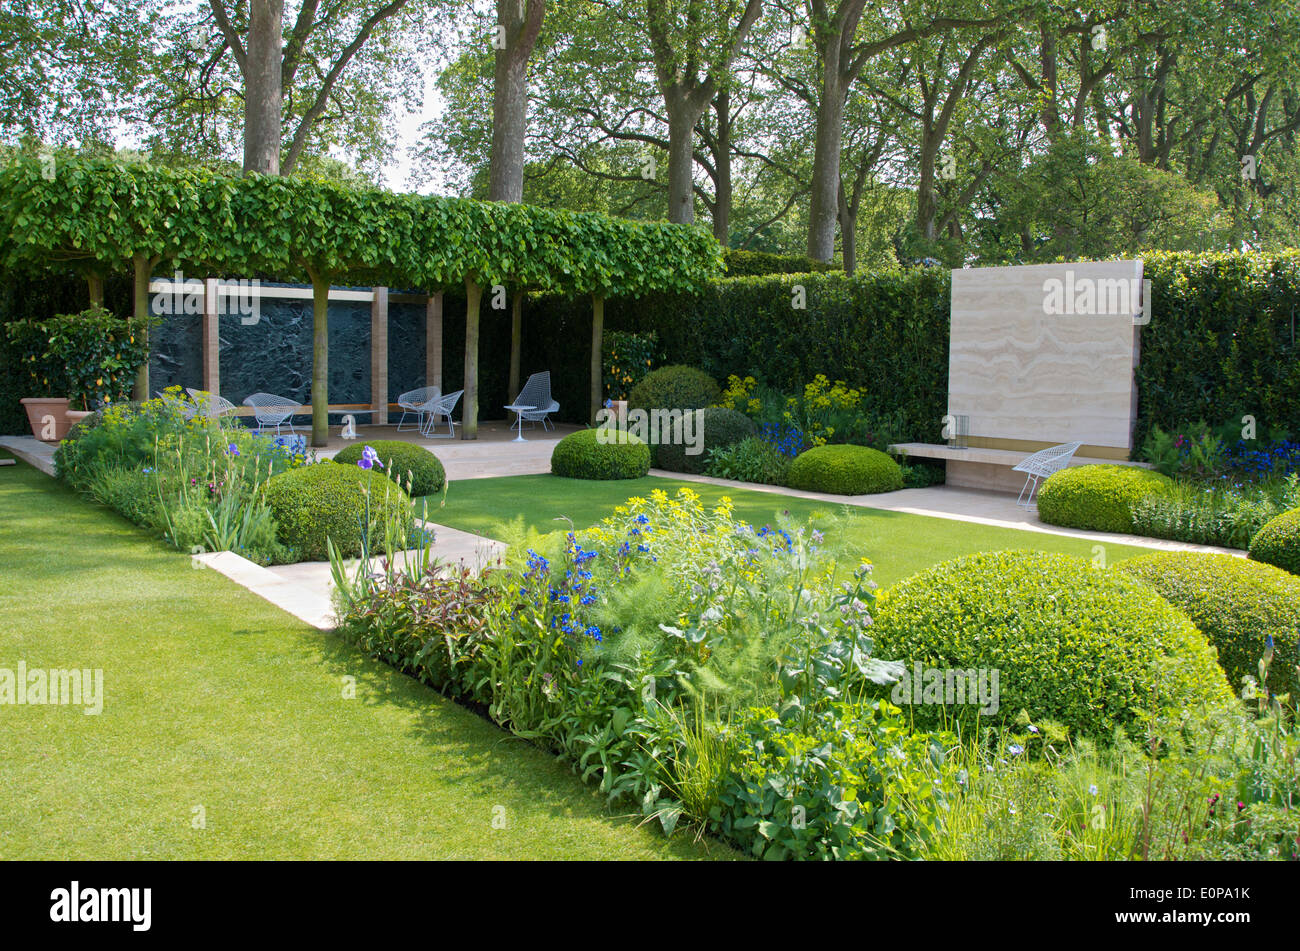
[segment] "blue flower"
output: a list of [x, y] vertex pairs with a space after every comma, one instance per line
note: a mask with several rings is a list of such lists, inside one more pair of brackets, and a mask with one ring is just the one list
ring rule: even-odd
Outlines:
[[230, 442], [227, 448], [227, 453], [236, 458], [240, 457], [240, 452], [236, 443]]
[[367, 444], [363, 450], [362, 457], [358, 460], [357, 465], [364, 470], [370, 470], [376, 467], [383, 468], [382, 464], [379, 459], [378, 455], [374, 449]]
[[1007, 751], [1014, 756], [1019, 756], [1024, 752], [1024, 748], [1017, 744], [1011, 744], [1007, 747]]

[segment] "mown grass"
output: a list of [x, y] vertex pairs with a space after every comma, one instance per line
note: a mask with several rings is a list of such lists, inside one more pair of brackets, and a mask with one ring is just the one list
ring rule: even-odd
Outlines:
[[[882, 587], [943, 561], [973, 552], [1008, 549], [1032, 549], [1094, 558], [1096, 540], [990, 526], [953, 520], [850, 506], [842, 506], [770, 493], [653, 477], [630, 480], [598, 481], [568, 479], [550, 475], [530, 475], [457, 481], [449, 487], [444, 508], [436, 508], [440, 498], [430, 497], [429, 520], [495, 538], [509, 538], [512, 524], [541, 532], [590, 527], [631, 496], [646, 496], [657, 487], [673, 495], [681, 485], [690, 488], [710, 504], [727, 495], [734, 501], [736, 516], [757, 526], [774, 525], [784, 514], [802, 524], [819, 512], [828, 545], [872, 558], [875, 579]], [[1147, 553], [1150, 549], [1106, 543], [1104, 553], [1107, 563]]]
[[[112, 512], [86, 502], [26, 465], [0, 468], [0, 668], [102, 668], [106, 701], [98, 717], [69, 706], [0, 706], [5, 763], [0, 773], [0, 859], [320, 859], [534, 858], [617, 859], [735, 857], [725, 845], [678, 836], [672, 840], [604, 810], [602, 800], [557, 760], [392, 669], [363, 657], [336, 637], [316, 631], [210, 570], [195, 570], [187, 558], [150, 540]], [[345, 677], [355, 678], [357, 699], [344, 699]], [[200, 807], [206, 828], [195, 828]]]

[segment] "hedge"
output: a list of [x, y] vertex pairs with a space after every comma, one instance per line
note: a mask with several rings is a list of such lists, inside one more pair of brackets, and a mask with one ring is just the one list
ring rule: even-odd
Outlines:
[[1300, 631], [1300, 579], [1281, 569], [1231, 555], [1190, 552], [1159, 552], [1119, 562], [1116, 567], [1148, 583], [1164, 598], [1185, 613], [1218, 651], [1218, 660], [1232, 686], [1240, 688], [1244, 675], [1259, 679], [1258, 662], [1265, 653], [1269, 636], [1273, 639], [1275, 657], [1269, 669], [1268, 688], [1275, 694], [1285, 693], [1300, 702], [1300, 670], [1295, 662]]
[[925, 727], [958, 723], [969, 729], [1014, 720], [1022, 709], [1034, 720], [1048, 719], [1098, 741], [1108, 741], [1116, 727], [1138, 734], [1144, 712], [1230, 699], [1232, 693], [1205, 637], [1178, 611], [1145, 584], [1122, 573], [1096, 568], [1079, 557], [1028, 551], [983, 552], [946, 562], [899, 582], [880, 596], [872, 630], [876, 655], [904, 662], [911, 676], [917, 663], [924, 669], [998, 671], [999, 709], [982, 716], [976, 704], [920, 703], [909, 708], [917, 723]]
[[853, 445], [826, 445], [807, 450], [794, 459], [790, 466], [787, 481], [791, 488], [842, 495], [860, 495], [894, 491], [903, 487], [903, 475], [898, 463], [886, 454], [871, 448]]
[[841, 270], [837, 265], [829, 262], [823, 262], [804, 255], [792, 255], [734, 249], [727, 249], [724, 253], [724, 272], [727, 277], [756, 276], [775, 274], [810, 273], [820, 273]]
[[652, 454], [655, 466], [668, 471], [692, 474], [703, 474], [709, 461], [711, 450], [724, 449], [757, 434], [757, 425], [748, 417], [734, 410], [723, 407], [709, 407], [695, 411], [694, 434], [699, 441], [697, 446], [701, 451], [697, 454], [687, 454], [688, 447], [683, 440], [663, 442], [653, 448]]
[[650, 448], [635, 436], [627, 432], [586, 429], [568, 435], [558, 442], [552, 453], [551, 466], [553, 475], [570, 478], [597, 480], [631, 479], [646, 476], [650, 467]]
[[1300, 509], [1293, 509], [1276, 516], [1264, 525], [1251, 540], [1248, 556], [1253, 560], [1269, 564], [1300, 576]]
[[362, 553], [363, 528], [372, 553], [381, 550], [385, 542], [385, 526], [390, 516], [401, 537], [392, 539], [397, 548], [405, 548], [409, 542], [413, 524], [413, 512], [410, 500], [404, 491], [383, 476], [356, 466], [325, 462], [306, 466], [274, 476], [267, 484], [266, 500], [276, 523], [279, 540], [304, 561], [323, 561], [328, 558], [327, 537], [345, 557], [356, 557]]
[[1037, 504], [1040, 519], [1048, 524], [1096, 531], [1129, 534], [1133, 531], [1132, 507], [1146, 497], [1166, 490], [1174, 484], [1169, 478], [1153, 471], [1134, 466], [1106, 465], [1085, 465], [1061, 470], [1049, 477], [1039, 491]]
[[446, 481], [445, 468], [431, 451], [417, 444], [394, 440], [374, 440], [364, 443], [359, 441], [343, 449], [335, 455], [334, 462], [353, 466], [361, 459], [367, 445], [373, 449], [383, 467], [381, 472], [403, 487], [411, 497], [417, 498], [441, 492]]

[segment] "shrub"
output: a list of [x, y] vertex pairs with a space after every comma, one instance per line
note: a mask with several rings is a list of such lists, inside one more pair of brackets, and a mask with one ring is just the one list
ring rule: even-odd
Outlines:
[[1246, 550], [1255, 535], [1273, 518], [1300, 503], [1300, 478], [1293, 474], [1283, 478], [1270, 477], [1259, 481], [1230, 483], [1219, 479], [1206, 483], [1186, 481], [1177, 482], [1165, 493], [1147, 496], [1132, 506], [1133, 532], [1150, 537], [1165, 538], [1200, 544], [1209, 544]]
[[[1227, 683], [1204, 636], [1181, 614], [1146, 585], [1122, 573], [1095, 568], [1082, 558], [1028, 551], [980, 553], [945, 562], [893, 586], [880, 597], [872, 631], [877, 655], [903, 661], [908, 669], [998, 670], [1000, 717], [1011, 718], [1024, 709], [1033, 720], [1050, 719], [1097, 740], [1107, 740], [1116, 728], [1135, 730], [1144, 712], [1230, 697]], [[980, 715], [977, 704], [939, 705], [925, 703], [912, 707], [918, 724], [937, 724], [948, 719], [972, 728]], [[896, 695], [896, 703], [915, 699], [914, 687]]]
[[328, 559], [327, 538], [346, 557], [360, 556], [365, 538], [370, 552], [378, 552], [387, 542], [403, 547], [410, 538], [413, 524], [412, 504], [406, 493], [383, 476], [354, 465], [320, 463], [288, 471], [272, 478], [267, 485], [266, 500], [276, 522], [280, 541], [293, 550], [299, 559], [320, 561]]
[[726, 277], [751, 276], [758, 276], [770, 274], [811, 273], [841, 270], [834, 263], [821, 261], [804, 255], [782, 254], [734, 249], [727, 249], [724, 253], [724, 263]]
[[625, 400], [629, 392], [649, 373], [655, 356], [658, 340], [655, 331], [641, 332], [609, 330], [603, 334], [603, 374], [606, 397], [612, 400]]
[[770, 443], [756, 436], [750, 436], [728, 447], [710, 450], [705, 472], [710, 476], [760, 484], [785, 485], [791, 460]]
[[1060, 470], [1044, 482], [1038, 494], [1038, 515], [1043, 522], [1068, 527], [1116, 533], [1131, 533], [1134, 528], [1132, 508], [1146, 498], [1166, 493], [1174, 485], [1169, 478], [1153, 471], [1132, 466], [1110, 465], [1086, 465]]
[[440, 492], [446, 482], [445, 469], [433, 453], [422, 446], [397, 440], [380, 440], [363, 444], [359, 442], [346, 447], [333, 458], [335, 462], [354, 466], [362, 458], [366, 445], [370, 446], [377, 455], [383, 467], [381, 471], [404, 488], [409, 495], [416, 498]]
[[812, 448], [799, 455], [790, 466], [788, 480], [791, 487], [798, 489], [844, 495], [857, 495], [892, 491], [903, 487], [903, 477], [899, 465], [885, 453], [867, 447], [847, 445], [828, 445]]
[[1243, 676], [1259, 677], [1258, 661], [1265, 652], [1268, 638], [1272, 636], [1278, 661], [1271, 665], [1267, 685], [1273, 693], [1287, 693], [1300, 701], [1300, 675], [1295, 664], [1300, 617], [1300, 579], [1272, 566], [1229, 555], [1192, 552], [1159, 552], [1119, 562], [1118, 567], [1153, 586], [1165, 599], [1185, 613], [1217, 649], [1220, 664], [1232, 685], [1241, 685]]
[[1278, 515], [1263, 526], [1250, 542], [1249, 555], [1251, 559], [1281, 568], [1293, 574], [1300, 574], [1300, 507]]
[[646, 375], [631, 391], [628, 398], [629, 409], [697, 409], [712, 405], [718, 401], [721, 391], [716, 381], [701, 370], [681, 365], [672, 365], [659, 368]]
[[658, 468], [676, 472], [699, 474], [705, 472], [710, 450], [727, 448], [757, 434], [757, 426], [750, 418], [737, 411], [721, 407], [710, 407], [695, 411], [694, 431], [699, 441], [696, 446], [702, 450], [698, 454], [690, 455], [685, 451], [689, 448], [679, 440], [661, 443], [653, 449], [654, 461]]
[[811, 715], [788, 707], [783, 718], [772, 708], [753, 708], [742, 717], [737, 756], [715, 809], [714, 829], [764, 859], [918, 858], [939, 834], [941, 819], [957, 786], [955, 768], [945, 762], [943, 746], [952, 738], [911, 732], [897, 708], [883, 701], [867, 704], [833, 704]]
[[[553, 450], [551, 464], [554, 475], [570, 478], [602, 480], [639, 478], [646, 475], [650, 466], [650, 448], [632, 434], [616, 430], [587, 429], [572, 433], [561, 440]], [[601, 442], [597, 435], [608, 441]]]

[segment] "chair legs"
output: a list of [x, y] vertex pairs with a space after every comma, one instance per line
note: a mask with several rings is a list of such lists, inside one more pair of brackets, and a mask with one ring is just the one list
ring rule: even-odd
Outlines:
[[[1033, 499], [1038, 483], [1038, 476], [1031, 474], [1027, 478], [1025, 484], [1020, 493], [1017, 500], [1017, 504], [1028, 508], [1033, 503]], [[1028, 495], [1026, 497], [1026, 491], [1028, 491]]]
[[435, 433], [438, 417], [431, 414], [429, 414], [426, 422], [419, 432], [427, 438], [454, 438], [454, 421], [449, 414], [446, 418], [449, 426], [449, 433], [445, 434]]

